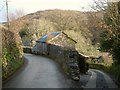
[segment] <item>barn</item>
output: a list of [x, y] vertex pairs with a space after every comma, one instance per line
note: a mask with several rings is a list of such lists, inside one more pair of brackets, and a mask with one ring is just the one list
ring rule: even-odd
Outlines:
[[[69, 74], [74, 80], [78, 80], [80, 79], [79, 75], [79, 71], [82, 67], [83, 68], [85, 67], [83, 66], [85, 62], [84, 62], [85, 60], [84, 59], [85, 57], [77, 52], [75, 48], [75, 45], [77, 42], [71, 38], [66, 34], [63, 32], [51, 32], [43, 36], [39, 39], [36, 41], [36, 45], [33, 47], [32, 52], [36, 54], [41, 54], [51, 57], [49, 58], [53, 58], [53, 60], [56, 60], [61, 66], [66, 74]], [[82, 60], [83, 63], [82, 63], [81, 62], [81, 58]], [[81, 64], [82, 64], [83, 64], [82, 66]], [[79, 66], [80, 64], [80, 67]]]
[[33, 47], [32, 52], [38, 54], [42, 54], [46, 55], [50, 53], [50, 48], [53, 46], [57, 46], [62, 47], [66, 49], [74, 50], [75, 48], [75, 43], [78, 43], [76, 41], [69, 37], [68, 36], [68, 35], [63, 32], [51, 32], [43, 36], [39, 39], [36, 41], [36, 45]]

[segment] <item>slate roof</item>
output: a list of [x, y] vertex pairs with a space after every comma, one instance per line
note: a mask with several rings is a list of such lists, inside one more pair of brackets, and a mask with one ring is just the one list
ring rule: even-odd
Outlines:
[[70, 39], [76, 43], [78, 43], [76, 41], [69, 37], [68, 36], [68, 35], [63, 32], [51, 32], [43, 36], [35, 42], [38, 42], [45, 43], [49, 40], [53, 38], [62, 33], [65, 35], [66, 35], [66, 37]]
[[36, 41], [39, 42], [46, 43], [47, 41], [48, 40], [49, 40], [57, 36], [57, 35], [63, 33], [61, 32], [51, 32], [43, 36], [39, 39]]

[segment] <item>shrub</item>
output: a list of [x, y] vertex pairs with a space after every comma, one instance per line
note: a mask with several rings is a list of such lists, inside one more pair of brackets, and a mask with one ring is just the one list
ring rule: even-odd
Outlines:
[[12, 32], [7, 30], [2, 30], [2, 37], [3, 35], [2, 40], [2, 46], [3, 44], [2, 51], [2, 77], [3, 81], [6, 79], [12, 74], [20, 67], [23, 62], [22, 57], [22, 48], [18, 42], [19, 41], [16, 42], [15, 38], [16, 38]]

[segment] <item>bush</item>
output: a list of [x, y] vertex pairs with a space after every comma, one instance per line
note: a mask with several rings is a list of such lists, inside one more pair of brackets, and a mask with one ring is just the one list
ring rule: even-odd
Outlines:
[[26, 26], [22, 29], [21, 30], [19, 33], [20, 37], [22, 38], [30, 34], [29, 33], [27, 26], [26, 28]]
[[109, 4], [107, 8], [106, 7], [106, 12], [104, 14], [104, 20], [106, 24], [105, 27], [106, 25], [105, 31], [101, 34], [101, 38], [100, 42], [101, 50], [104, 51], [109, 52], [111, 53], [113, 57], [114, 63], [120, 64], [120, 26], [119, 28], [120, 24], [120, 2], [116, 2], [118, 3], [113, 3]]
[[2, 77], [3, 81], [9, 77], [11, 75], [20, 67], [23, 62], [22, 55], [22, 48], [18, 42], [19, 41], [16, 42], [15, 38], [16, 38], [12, 32], [7, 30], [3, 30], [2, 33], [2, 37], [3, 35], [2, 40], [2, 46], [3, 44], [2, 51]]
[[112, 73], [116, 78], [119, 83], [120, 83], [120, 65], [116, 64], [113, 64], [111, 68], [110, 69], [110, 73]]

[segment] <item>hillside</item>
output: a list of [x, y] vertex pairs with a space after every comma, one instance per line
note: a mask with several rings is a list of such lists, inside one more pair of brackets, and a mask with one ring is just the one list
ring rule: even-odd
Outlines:
[[[23, 42], [26, 41], [30, 41], [35, 38], [30, 36], [36, 35], [37, 38], [39, 38], [43, 35], [49, 32], [54, 31], [61, 31], [65, 32], [65, 33], [76, 41], [77, 41], [76, 48], [78, 51], [84, 54], [89, 55], [98, 55], [99, 53], [99, 51], [97, 49], [97, 44], [99, 41], [99, 35], [102, 31], [99, 26], [99, 24], [101, 20], [102, 16], [100, 12], [89, 12], [85, 13], [77, 11], [67, 10], [62, 10], [54, 9], [56, 10], [52, 10], [38, 11], [34, 13], [31, 13], [22, 17], [17, 20], [13, 22], [11, 22], [11, 30], [18, 32], [22, 31], [21, 32]], [[99, 19], [94, 19], [97, 18]]]

